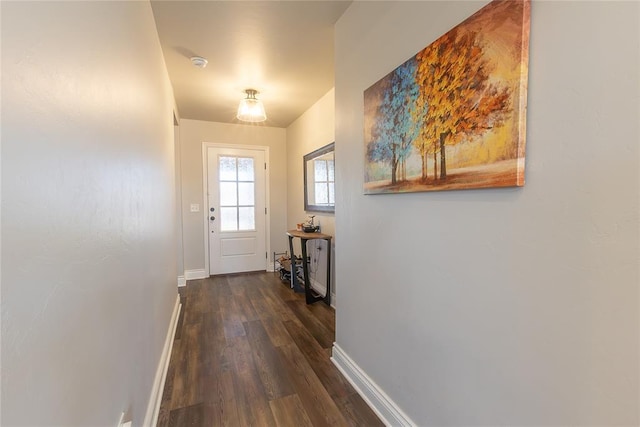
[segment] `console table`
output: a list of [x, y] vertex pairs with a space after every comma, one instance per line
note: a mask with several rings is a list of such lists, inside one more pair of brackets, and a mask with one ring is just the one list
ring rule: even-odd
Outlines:
[[[330, 287], [331, 269], [331, 242], [332, 236], [317, 232], [308, 233], [296, 230], [288, 230], [287, 234], [289, 241], [289, 246], [291, 255], [292, 267], [291, 278], [294, 291], [302, 290], [301, 289], [296, 272], [296, 258], [294, 254], [293, 243], [293, 238], [299, 238], [301, 242], [303, 274], [304, 278], [304, 290], [307, 304], [311, 304], [316, 302], [322, 300], [328, 305], [330, 305], [331, 299]], [[309, 280], [309, 275], [307, 259], [307, 251], [306, 244], [308, 240], [314, 240], [318, 239], [327, 241], [327, 265], [326, 292], [325, 296], [317, 295], [311, 288]]]

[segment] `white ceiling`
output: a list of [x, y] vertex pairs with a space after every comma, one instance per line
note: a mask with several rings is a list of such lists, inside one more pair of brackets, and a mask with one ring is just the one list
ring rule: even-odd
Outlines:
[[[334, 86], [334, 63], [333, 26], [352, 1], [173, 1], [151, 0], [152, 7], [161, 43], [181, 118], [241, 124], [235, 117], [237, 108], [246, 88], [258, 89], [267, 113], [266, 126], [286, 127]], [[205, 69], [198, 68], [191, 64], [190, 56], [204, 56], [209, 62]]]

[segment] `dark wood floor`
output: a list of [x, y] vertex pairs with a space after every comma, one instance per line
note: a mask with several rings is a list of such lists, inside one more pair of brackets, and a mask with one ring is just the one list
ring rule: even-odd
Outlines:
[[182, 310], [177, 329], [157, 426], [382, 426], [381, 422], [329, 360], [335, 333], [335, 313], [322, 302], [306, 306], [303, 295], [294, 293], [273, 273], [253, 273], [241, 275], [221, 276], [189, 282], [186, 288], [180, 288]]

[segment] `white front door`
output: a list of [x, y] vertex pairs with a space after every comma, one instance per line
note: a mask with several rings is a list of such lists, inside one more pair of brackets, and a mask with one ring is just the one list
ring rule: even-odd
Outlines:
[[266, 172], [265, 153], [261, 150], [208, 147], [207, 152], [208, 165], [207, 190], [208, 201], [209, 271], [210, 275], [262, 270], [266, 270]]

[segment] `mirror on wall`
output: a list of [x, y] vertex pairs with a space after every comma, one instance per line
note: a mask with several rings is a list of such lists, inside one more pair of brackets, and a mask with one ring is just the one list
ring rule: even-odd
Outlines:
[[304, 156], [303, 164], [304, 176], [304, 205], [305, 211], [316, 212], [335, 212], [335, 173], [334, 150], [334, 142]]

